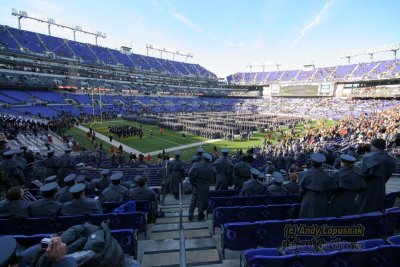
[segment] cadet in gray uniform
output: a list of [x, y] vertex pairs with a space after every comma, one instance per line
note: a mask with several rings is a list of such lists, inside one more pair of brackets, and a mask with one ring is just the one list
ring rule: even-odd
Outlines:
[[73, 198], [72, 194], [70, 192], [71, 187], [75, 185], [76, 183], [76, 174], [71, 174], [67, 176], [66, 176], [63, 181], [65, 184], [65, 186], [61, 188], [57, 195], [57, 200], [62, 203], [65, 203], [71, 201]]
[[20, 164], [20, 168], [24, 171], [26, 170], [28, 162], [27, 164], [27, 162], [25, 158], [23, 158], [23, 150], [21, 149], [17, 149], [14, 151], [15, 155], [15, 160]]
[[46, 168], [45, 174], [46, 176], [50, 176], [57, 175], [57, 166], [58, 168], [57, 160], [54, 156], [55, 151], [52, 149], [47, 152], [47, 158], [42, 161], [42, 166]]
[[72, 148], [68, 148], [63, 151], [65, 151], [64, 155], [57, 160], [58, 174], [58, 183], [60, 186], [64, 186], [64, 183], [63, 178], [67, 176], [72, 173], [76, 173], [76, 166], [75, 161], [70, 155], [71, 151], [72, 153]]
[[371, 148], [372, 152], [363, 157], [360, 167], [360, 173], [364, 176], [367, 186], [357, 197], [357, 202], [359, 206], [359, 213], [363, 213], [376, 211], [380, 211], [384, 209], [385, 189], [385, 184], [395, 170], [396, 167], [394, 158], [389, 155], [385, 150], [386, 146], [385, 140], [381, 139], [374, 139], [371, 143]]
[[0, 161], [4, 158], [2, 157], [3, 153], [7, 151], [8, 150], [7, 145], [8, 142], [4, 140], [0, 140]]
[[[11, 266], [9, 267], [22, 266], [30, 266], [30, 261], [34, 256], [37, 252], [41, 250], [40, 244], [31, 247], [23, 251], [22, 252], [20, 246], [18, 246], [18, 259], [16, 255], [17, 249], [17, 243], [14, 237], [10, 236], [5, 236], [0, 238], [0, 266], [4, 267]], [[34, 266], [69, 267], [77, 267], [78, 265], [74, 257], [66, 257], [67, 252], [67, 248], [66, 244], [62, 242], [61, 237], [51, 237], [51, 244], [47, 247], [46, 252], [46, 260], [40, 262]], [[19, 258], [23, 258], [20, 261]]]
[[225, 148], [221, 150], [222, 156], [222, 158], [218, 158], [213, 164], [216, 169], [217, 173], [216, 178], [215, 190], [219, 191], [226, 190], [233, 184], [233, 163], [227, 158], [230, 150]]
[[121, 202], [126, 201], [129, 197], [130, 193], [129, 189], [122, 185], [121, 184], [121, 180], [123, 176], [123, 172], [117, 172], [110, 176], [111, 184], [105, 189], [104, 189], [100, 196], [100, 199], [102, 203], [107, 202]]
[[265, 173], [267, 174], [271, 174], [271, 176], [273, 172], [277, 170], [276, 169], [274, 165], [271, 163], [273, 162], [269, 160], [265, 163], [267, 163], [267, 166], [265, 168]]
[[154, 190], [146, 186], [146, 179], [143, 177], [141, 177], [137, 179], [137, 187], [130, 190], [129, 200], [148, 200], [152, 202], [152, 211], [153, 215], [152, 218], [156, 218], [158, 207], [157, 199]]
[[89, 179], [86, 178], [86, 176], [81, 174], [82, 175], [78, 175], [76, 179], [76, 183], [81, 183], [85, 184], [86, 188], [85, 189], [87, 194], [90, 194], [88, 193], [89, 191], [91, 195], [92, 194], [94, 190], [94, 186], [93, 182]]
[[196, 153], [197, 151], [196, 155], [192, 157], [192, 163], [199, 162], [203, 161], [202, 160], [202, 154], [204, 153], [204, 149], [201, 147], [200, 147], [196, 149]]
[[282, 173], [276, 171], [272, 173], [273, 178], [273, 182], [267, 188], [267, 193], [270, 195], [285, 195], [289, 194], [288, 190], [283, 186], [284, 178], [282, 175]]
[[355, 147], [354, 145], [350, 145], [349, 148], [349, 149], [346, 154], [352, 156], [357, 160], [359, 159], [359, 154], [355, 151]]
[[179, 151], [175, 151], [175, 157], [169, 164], [169, 172], [171, 187], [171, 191], [174, 196], [175, 199], [179, 199], [179, 183], [183, 181], [184, 177], [184, 172], [185, 168], [184, 167], [184, 163], [180, 158], [181, 152]]
[[299, 194], [300, 190], [300, 187], [297, 181], [298, 177], [296, 173], [292, 172], [294, 173], [289, 173], [289, 182], [285, 184], [284, 185], [289, 194]]
[[12, 187], [8, 189], [7, 193], [6, 198], [5, 200], [0, 201], [0, 218], [25, 217], [29, 216], [28, 212], [28, 208], [30, 203], [23, 199], [24, 194], [24, 190], [21, 187], [17, 186], [16, 187]]
[[322, 168], [322, 163], [326, 161], [326, 157], [324, 155], [317, 153], [311, 155], [311, 166], [313, 167], [306, 171], [300, 173], [300, 182], [299, 182], [301, 189], [300, 193], [301, 205], [300, 211], [299, 218], [311, 218], [326, 217], [328, 214], [328, 206], [330, 199], [331, 191], [337, 188], [337, 186], [334, 179], [325, 172]]
[[102, 214], [102, 208], [99, 200], [97, 200], [85, 197], [85, 184], [77, 184], [70, 188], [70, 192], [73, 196], [73, 200], [69, 202], [63, 204], [61, 212], [62, 215], [77, 215], [98, 214]]
[[190, 222], [193, 218], [193, 214], [196, 207], [198, 208], [198, 220], [200, 221], [205, 218], [204, 212], [207, 208], [209, 191], [209, 186], [214, 180], [216, 176], [216, 171], [211, 163], [212, 159], [211, 155], [207, 153], [203, 153], [203, 161], [194, 163], [189, 171], [189, 178], [192, 185], [192, 197], [189, 209], [188, 218]]
[[45, 179], [45, 184], [55, 182], [57, 181], [57, 175], [52, 175], [54, 176], [50, 176], [46, 178]]
[[243, 186], [239, 194], [239, 195], [243, 196], [262, 195], [266, 193], [266, 188], [262, 183], [262, 181], [265, 177], [264, 173], [263, 175], [258, 169], [253, 168], [249, 171], [251, 171], [251, 179], [243, 183]]
[[366, 183], [363, 176], [355, 171], [353, 163], [357, 161], [355, 157], [345, 154], [340, 155], [341, 161], [341, 169], [337, 171], [332, 175], [338, 187], [338, 188], [333, 191], [331, 199], [331, 205], [329, 209], [329, 216], [334, 216], [338, 217], [348, 215], [357, 214], [358, 210], [358, 207], [356, 203], [356, 198], [357, 192], [366, 187]]
[[24, 186], [26, 183], [24, 174], [20, 164], [13, 158], [14, 153], [15, 152], [10, 150], [3, 153], [3, 159], [0, 163], [0, 171], [3, 171], [6, 176], [8, 177], [10, 184], [10, 186]]
[[56, 197], [58, 186], [57, 182], [52, 182], [44, 185], [40, 188], [43, 198], [32, 203], [29, 207], [29, 217], [54, 217], [58, 215], [62, 207], [62, 203], [56, 200]]
[[96, 179], [93, 181], [95, 188], [95, 189], [99, 190], [103, 190], [109, 186], [111, 182], [108, 178], [108, 175], [110, 171], [108, 169], [104, 169], [99, 173], [101, 174], [101, 178], [100, 179]]
[[250, 169], [252, 168], [251, 164], [253, 160], [253, 158], [250, 154], [249, 156], [244, 156], [242, 157], [242, 161], [235, 164], [233, 169], [234, 183], [234, 189], [238, 190], [242, 188], [243, 183], [249, 179], [250, 177]]

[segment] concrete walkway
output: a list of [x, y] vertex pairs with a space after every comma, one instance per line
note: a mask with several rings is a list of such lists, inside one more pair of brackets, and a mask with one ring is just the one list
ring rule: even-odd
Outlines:
[[[106, 136], [100, 133], [95, 131], [96, 138], [98, 138], [107, 143], [112, 145], [118, 149], [118, 148], [121, 144], [123, 147], [123, 151], [127, 152], [128, 153], [133, 153], [137, 155], [140, 154], [145, 154], [140, 151], [135, 149], [134, 149], [128, 146], [127, 145], [115, 140], [114, 138], [112, 142], [110, 142], [109, 137]], [[89, 130], [89, 128], [87, 128], [81, 125], [78, 125], [77, 128], [85, 132], [86, 134]]]
[[[151, 156], [156, 155], [157, 155], [163, 151], [161, 150], [153, 151], [148, 153], [144, 153], [129, 146], [113, 139], [112, 143], [109, 141], [109, 137], [102, 134], [96, 131], [95, 130], [96, 137], [107, 143], [112, 145], [118, 148], [120, 144], [121, 145], [123, 146], [125, 152], [130, 153], [141, 154], [145, 155], [150, 154]], [[199, 142], [183, 145], [178, 146], [166, 149], [164, 149], [166, 153], [167, 152], [172, 152], [178, 150], [182, 150], [187, 148], [196, 147], [203, 145], [220, 141], [224, 140], [222, 139], [210, 139], [210, 140]], [[89, 130], [90, 129], [81, 125], [78, 125], [77, 128], [85, 132], [86, 134]], [[156, 137], [160, 139], [162, 138]], [[169, 140], [164, 140], [167, 141]]]
[[[197, 147], [205, 144], [214, 143], [222, 140], [224, 139], [212, 139], [210, 140], [199, 142], [183, 145], [178, 146], [176, 147], [165, 149], [164, 148], [165, 152], [172, 152], [177, 150], [181, 150], [192, 147]], [[150, 155], [157, 155], [160, 153], [162, 153], [162, 150], [158, 150], [156, 151], [150, 152]]]

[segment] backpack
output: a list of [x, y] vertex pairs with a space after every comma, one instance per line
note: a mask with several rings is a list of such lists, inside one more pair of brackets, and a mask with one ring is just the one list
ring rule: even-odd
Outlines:
[[188, 194], [192, 193], [192, 186], [190, 182], [189, 177], [185, 177], [184, 181], [182, 182], [182, 186], [183, 192], [184, 194]]

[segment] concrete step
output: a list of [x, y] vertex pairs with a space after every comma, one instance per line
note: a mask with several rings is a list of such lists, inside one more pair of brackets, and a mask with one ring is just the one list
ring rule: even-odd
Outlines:
[[230, 259], [228, 260], [223, 260], [222, 263], [216, 264], [198, 265], [187, 264], [187, 266], [207, 267], [240, 267], [240, 260], [238, 259]]
[[[166, 239], [162, 240], [139, 240], [138, 247], [138, 261], [141, 262], [142, 266], [172, 266], [179, 265], [179, 240], [175, 239]], [[220, 237], [203, 238], [189, 238], [185, 240], [186, 255], [188, 266], [190, 264], [194, 266], [200, 265], [221, 264], [222, 262], [220, 258]]]
[[[179, 224], [152, 224], [148, 225], [148, 232], [156, 231], [171, 230], [178, 230], [179, 228]], [[184, 229], [203, 228], [209, 228], [209, 230], [211, 226], [211, 222], [209, 221], [205, 221], [199, 222], [193, 221], [191, 222], [185, 222], [183, 223], [183, 227]]]
[[[163, 217], [157, 218], [155, 225], [156, 224], [178, 224], [180, 222], [180, 218], [179, 216], [175, 216], [173, 217]], [[188, 220], [187, 216], [186, 216], [182, 218], [183, 223], [184, 222], [188, 222]]]
[[[152, 231], [150, 235], [150, 239], [154, 240], [173, 239], [179, 239], [179, 235], [180, 231], [178, 230], [163, 230], [159, 231]], [[185, 238], [193, 238], [206, 237], [210, 237], [211, 235], [208, 227], [201, 227], [203, 228], [199, 228], [185, 229], [184, 232]]]
[[[186, 248], [186, 262], [188, 266], [196, 266], [218, 264], [222, 263], [216, 247], [205, 247], [201, 248]], [[170, 250], [166, 251], [151, 253], [145, 253], [142, 259], [142, 263], [141, 263], [143, 267], [158, 266], [179, 266], [179, 250]]]

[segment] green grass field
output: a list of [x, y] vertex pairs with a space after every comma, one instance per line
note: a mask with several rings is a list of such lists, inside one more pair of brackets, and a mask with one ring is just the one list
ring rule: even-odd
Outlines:
[[[126, 138], [119, 139], [116, 135], [112, 134], [113, 138], [126, 145], [145, 153], [174, 147], [208, 140], [206, 138], [187, 134], [185, 137], [182, 137], [182, 133], [166, 129], [165, 128], [162, 136], [159, 130], [160, 128], [156, 125], [148, 125], [142, 124], [143, 133], [143, 137], [141, 140], [139, 136], [134, 136]], [[92, 125], [92, 129], [97, 132], [101, 133], [108, 137], [110, 134], [107, 127], [110, 126], [126, 125], [130, 125], [139, 128], [141, 125], [135, 122], [122, 120], [116, 121], [106, 121], [102, 124], [96, 123]], [[87, 123], [82, 125], [88, 128], [91, 126], [91, 123]], [[151, 131], [153, 132], [151, 137]]]
[[[181, 132], [164, 129], [163, 135], [160, 134], [158, 125], [148, 125], [142, 124], [144, 134], [142, 139], [138, 136], [120, 139], [115, 135], [113, 135], [114, 140], [117, 140], [126, 145], [145, 153], [165, 149], [171, 148], [183, 145], [191, 144], [208, 140], [207, 138], [191, 135], [187, 135], [183, 138]], [[213, 153], [215, 145], [219, 151], [223, 148], [229, 148], [231, 154], [236, 154], [237, 149], [241, 149], [245, 152], [249, 147], [262, 145], [267, 133], [255, 133], [250, 140], [245, 140], [241, 141], [237, 136], [234, 141], [224, 140], [208, 144], [201, 145], [205, 151]], [[112, 120], [110, 121], [104, 121], [103, 124], [97, 123], [94, 124], [90, 123], [82, 124], [89, 129], [90, 125], [94, 131], [101, 133], [108, 137], [110, 134], [106, 127], [116, 125], [131, 125], [139, 128], [139, 123], [122, 120]], [[69, 133], [75, 137], [85, 148], [94, 151], [94, 145], [87, 137], [86, 133], [79, 129], [73, 127]], [[295, 133], [301, 136], [304, 132], [304, 128], [330, 127], [338, 122], [325, 120], [322, 127], [319, 121], [313, 121], [308, 125], [301, 124], [296, 126]], [[182, 149], [182, 159], [186, 160], [190, 160], [198, 146]], [[97, 138], [97, 142], [102, 142], [106, 153], [110, 154], [110, 144]], [[278, 138], [278, 133], [272, 132], [271, 142], [276, 143]], [[285, 131], [288, 129], [282, 126], [281, 130]], [[158, 159], [153, 155], [153, 161]], [[173, 152], [167, 153], [172, 156]], [[152, 129], [152, 137], [150, 134]]]

